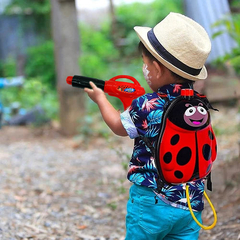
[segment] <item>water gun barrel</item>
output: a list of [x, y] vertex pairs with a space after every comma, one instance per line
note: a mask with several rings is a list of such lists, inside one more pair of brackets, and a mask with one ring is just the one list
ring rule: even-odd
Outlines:
[[91, 88], [91, 87], [89, 83], [91, 80], [95, 85], [103, 90], [104, 90], [105, 82], [105, 81], [93, 78], [82, 76], [75, 75], [72, 77], [73, 76], [68, 76], [66, 80], [68, 84], [72, 85], [73, 87], [84, 88]]

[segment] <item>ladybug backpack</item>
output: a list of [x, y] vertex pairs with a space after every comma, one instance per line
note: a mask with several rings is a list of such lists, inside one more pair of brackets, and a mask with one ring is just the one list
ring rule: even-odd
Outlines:
[[190, 202], [189, 196], [188, 183], [197, 180], [205, 178], [207, 179], [207, 186], [208, 190], [212, 190], [211, 177], [211, 171], [212, 165], [216, 158], [217, 152], [217, 145], [215, 135], [211, 123], [210, 114], [209, 109], [217, 110], [218, 109], [213, 109], [206, 96], [195, 93], [193, 89], [182, 89], [180, 95], [171, 101], [168, 98], [166, 94], [160, 94], [158, 95], [166, 101], [162, 118], [161, 127], [157, 140], [156, 145], [154, 148], [148, 139], [144, 138], [144, 141], [154, 154], [154, 158], [159, 177], [161, 181], [158, 181], [158, 191], [161, 191], [165, 184], [170, 185], [182, 184], [186, 183], [186, 195], [189, 209], [195, 221], [204, 229], [212, 229], [216, 224], [217, 219], [215, 210], [211, 202], [204, 191], [204, 195], [212, 208], [214, 215], [214, 223], [210, 226], [204, 226], [198, 222], [193, 213]]

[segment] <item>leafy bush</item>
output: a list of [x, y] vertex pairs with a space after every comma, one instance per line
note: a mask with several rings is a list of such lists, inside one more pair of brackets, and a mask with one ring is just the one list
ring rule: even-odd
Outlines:
[[[219, 58], [214, 62], [217, 66], [221, 66], [227, 62], [229, 62], [234, 68], [237, 74], [240, 75], [240, 26], [240, 14], [236, 14], [232, 13], [231, 16], [227, 15], [222, 19], [216, 22], [212, 27], [224, 25], [226, 30], [224, 30], [217, 32], [212, 37], [216, 37], [226, 32], [228, 32], [231, 37], [236, 41], [237, 47], [234, 48], [231, 53], [229, 53], [224, 56]], [[238, 1], [238, 6], [240, 7], [240, 5]]]
[[50, 29], [51, 24], [50, 17], [51, 11], [51, 7], [50, 0], [11, 0], [5, 10], [5, 14], [10, 14], [8, 15], [16, 14], [21, 17], [19, 18], [21, 22], [23, 28], [28, 27], [29, 23], [34, 25], [39, 34], [39, 36], [43, 37], [46, 39], [50, 39], [51, 37], [51, 27]]
[[55, 73], [54, 52], [54, 48], [53, 41], [46, 41], [45, 43], [38, 46], [32, 47], [31, 46], [28, 50], [27, 63], [26, 61], [25, 73], [27, 78], [41, 78], [42, 83], [55, 88], [55, 77], [56, 79]]
[[14, 102], [18, 102], [20, 104], [20, 108], [27, 109], [25, 110], [29, 110], [31, 109], [37, 105], [41, 106], [45, 111], [47, 117], [51, 119], [57, 119], [58, 109], [57, 92], [48, 87], [44, 84], [42, 83], [41, 79], [37, 78], [34, 79], [27, 79], [24, 83], [22, 87], [17, 87], [5, 88], [1, 90], [1, 100], [3, 104], [3, 106], [8, 107]]
[[4, 62], [5, 61], [0, 62], [0, 77], [12, 77], [16, 76], [17, 70], [17, 64], [15, 59], [11, 57], [10, 57]]
[[[169, 1], [161, 0], [156, 0], [149, 4], [134, 3], [120, 6], [116, 9], [117, 19], [118, 37], [124, 39], [125, 44], [123, 46], [123, 52], [127, 57], [136, 55], [136, 47], [139, 41], [139, 39], [133, 29], [135, 25], [136, 26], [142, 26], [153, 27], [172, 11], [175, 12], [183, 12], [183, 0], [167, 0]], [[144, 14], [148, 12], [150, 14]]]
[[116, 60], [119, 56], [118, 52], [115, 48], [111, 40], [109, 32], [110, 30], [108, 29], [104, 31], [93, 29], [91, 26], [81, 25], [80, 29], [81, 33], [81, 50], [82, 50], [80, 58], [80, 67], [82, 74], [91, 77], [101, 78], [105, 76], [111, 62]]

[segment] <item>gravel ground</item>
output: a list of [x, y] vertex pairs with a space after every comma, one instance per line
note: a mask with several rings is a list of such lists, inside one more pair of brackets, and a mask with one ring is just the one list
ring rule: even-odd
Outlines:
[[[126, 179], [126, 167], [128, 157], [131, 153], [133, 142], [127, 138], [120, 138], [110, 135], [108, 139], [100, 138], [93, 138], [87, 142], [73, 138], [63, 138], [53, 127], [47, 126], [40, 130], [36, 130], [28, 127], [5, 127], [1, 128], [0, 145], [0, 179], [1, 184], [0, 207], [0, 239], [8, 240], [23, 239], [61, 239], [68, 240], [83, 239], [87, 240], [94, 239], [100, 239], [119, 240], [124, 239], [125, 231], [125, 207], [128, 196], [129, 183]], [[231, 240], [240, 239], [240, 180], [238, 170], [240, 166], [238, 157], [239, 123], [239, 115], [236, 108], [224, 108], [220, 106], [220, 113], [213, 114], [213, 122], [217, 125], [219, 152], [218, 159], [215, 165], [214, 178], [214, 191], [209, 195], [218, 213], [218, 224], [212, 231], [201, 231], [200, 240], [222, 239]], [[211, 211], [207, 205], [203, 215], [204, 223], [208, 224], [212, 222]]]

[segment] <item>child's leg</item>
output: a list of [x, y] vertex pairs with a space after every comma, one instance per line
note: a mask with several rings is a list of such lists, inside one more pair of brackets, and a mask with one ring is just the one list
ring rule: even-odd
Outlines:
[[[194, 240], [198, 239], [200, 227], [197, 224], [193, 219], [189, 211], [178, 208], [173, 207], [165, 203], [156, 197], [152, 190], [144, 187], [133, 185], [130, 190], [130, 197], [127, 205], [126, 228], [127, 231], [125, 240], [190, 240], [188, 239]], [[195, 212], [195, 216], [196, 216], [199, 222], [202, 222], [201, 217], [201, 212]]]
[[159, 200], [150, 188], [133, 185], [130, 190], [130, 198], [127, 205], [126, 228], [127, 231], [125, 240], [159, 240], [163, 239], [167, 234], [171, 228], [171, 214], [169, 214], [168, 210], [170, 206]]
[[[174, 213], [173, 222], [175, 216], [176, 221], [171, 231], [164, 239], [165, 240], [190, 240], [188, 239], [194, 240], [198, 240], [200, 228], [194, 220], [191, 215], [189, 211], [187, 210], [180, 209], [176, 209], [175, 215]], [[201, 212], [194, 212], [195, 215], [199, 222], [202, 223], [201, 216]], [[178, 219], [178, 214], [183, 212], [184, 213], [183, 217]]]

